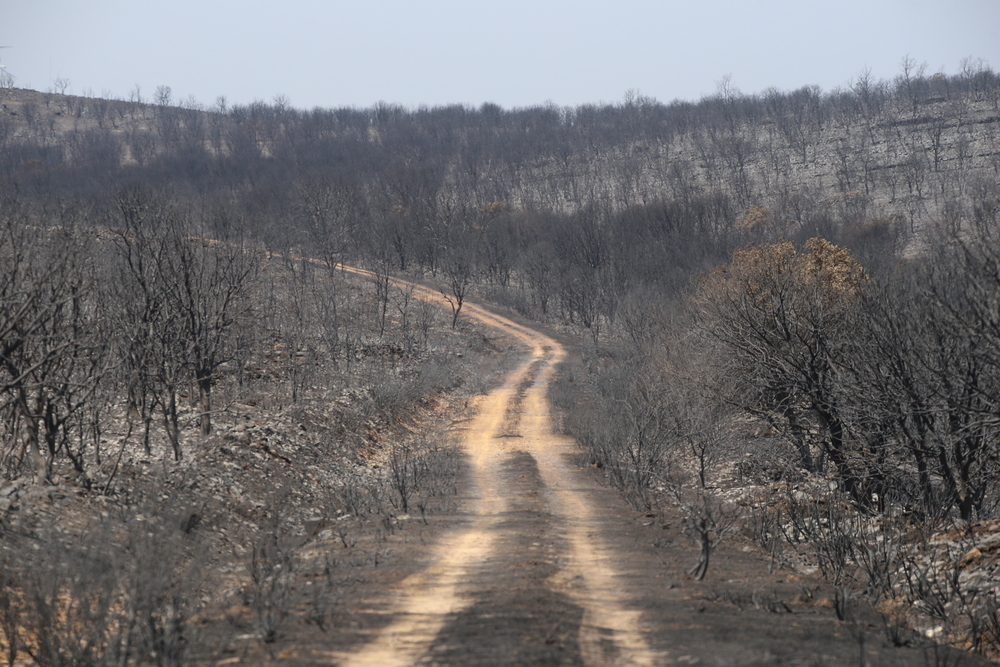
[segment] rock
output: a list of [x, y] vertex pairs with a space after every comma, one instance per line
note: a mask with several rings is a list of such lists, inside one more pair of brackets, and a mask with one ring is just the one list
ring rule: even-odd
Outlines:
[[306, 535], [311, 538], [317, 536], [322, 531], [330, 525], [330, 521], [321, 516], [314, 516], [308, 518], [303, 521], [303, 527]]
[[182, 521], [180, 528], [186, 535], [192, 532], [201, 522], [202, 517], [197, 512], [192, 512], [189, 516]]
[[961, 567], [965, 567], [977, 561], [982, 557], [982, 553], [980, 549], [976, 547], [973, 547], [962, 556], [959, 563]]
[[49, 488], [40, 486], [32, 486], [25, 490], [25, 491], [22, 495], [26, 501], [30, 502], [47, 501], [51, 501], [51, 494]]

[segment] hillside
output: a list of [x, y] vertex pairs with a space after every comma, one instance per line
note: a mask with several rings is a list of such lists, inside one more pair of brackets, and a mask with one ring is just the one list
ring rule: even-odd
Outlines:
[[[923, 221], [941, 219], [969, 188], [1000, 170], [999, 108], [996, 77], [987, 68], [955, 77], [941, 76], [888, 84], [859, 78], [852, 89], [827, 93], [808, 87], [790, 93], [772, 91], [750, 96], [726, 89], [702, 102], [665, 104], [631, 95], [618, 105], [571, 108], [537, 107], [507, 111], [487, 105], [478, 110], [460, 106], [412, 110], [385, 105], [367, 109], [295, 110], [281, 103], [208, 110], [170, 105], [169, 92], [158, 91], [159, 104], [64, 96], [17, 89], [0, 90], [3, 107], [2, 140], [8, 149], [7, 173], [30, 166], [34, 169], [85, 167], [95, 159], [113, 173], [124, 167], [149, 166], [187, 151], [187, 158], [219, 163], [231, 158], [279, 162], [295, 154], [300, 166], [335, 171], [349, 153], [370, 155], [359, 168], [397, 190], [394, 205], [409, 207], [412, 195], [437, 208], [468, 198], [534, 210], [573, 211], [598, 201], [614, 210], [705, 193], [724, 195], [738, 212], [753, 204], [775, 212], [780, 223], [803, 223], [809, 208], [826, 205], [839, 213], [882, 218], [900, 215], [914, 228]], [[14, 164], [20, 151], [42, 150], [39, 162]]]
[[[1000, 226], [1000, 76], [974, 63], [955, 76], [903, 73], [890, 83], [859, 77], [848, 90], [741, 93], [723, 84], [715, 97], [667, 104], [630, 94], [617, 104], [580, 106], [296, 109], [284, 102], [177, 106], [163, 87], [149, 100], [107, 100], [0, 89], [0, 637], [11, 662], [116, 664], [363, 660], [486, 661], [526, 646], [525, 660], [724, 659], [740, 665], [740, 647], [753, 640], [756, 659], [820, 660], [859, 653], [887, 664], [953, 660], [953, 649], [1000, 656], [996, 521], [1000, 520]], [[687, 615], [716, 619], [678, 635]], [[807, 635], [821, 647], [808, 659], [797, 653]], [[476, 644], [488, 627], [500, 627], [496, 644]]]

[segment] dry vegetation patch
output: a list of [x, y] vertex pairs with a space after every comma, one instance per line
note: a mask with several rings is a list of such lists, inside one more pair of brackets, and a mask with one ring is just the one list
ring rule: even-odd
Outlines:
[[[453, 330], [444, 314], [421, 332], [404, 323], [400, 311], [381, 329], [372, 287], [365, 279], [277, 259], [266, 260], [252, 294], [261, 310], [255, 326], [245, 330], [239, 355], [222, 365], [212, 381], [215, 410], [211, 435], [200, 434], [200, 405], [196, 388], [188, 384], [179, 390], [178, 419], [183, 456], [178, 462], [160, 419], [150, 419], [148, 438], [143, 437], [140, 418], [123, 403], [108, 403], [99, 450], [85, 451], [86, 475], [57, 458], [48, 484], [35, 485], [12, 458], [5, 458], [6, 479], [0, 483], [0, 577], [0, 643], [10, 664], [180, 664], [231, 657], [256, 660], [265, 655], [301, 663], [318, 635], [334, 632], [344, 644], [360, 640], [358, 615], [378, 587], [361, 585], [371, 578], [398, 577], [419, 564], [393, 562], [399, 547], [419, 560], [420, 546], [451, 520], [463, 463], [447, 431], [468, 414], [470, 397], [484, 391], [495, 376], [505, 343], [462, 325]], [[336, 299], [336, 323], [331, 322], [330, 298]]]

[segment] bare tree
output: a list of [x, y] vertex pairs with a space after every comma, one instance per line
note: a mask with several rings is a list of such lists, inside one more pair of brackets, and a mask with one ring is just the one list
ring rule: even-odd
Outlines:
[[448, 248], [444, 262], [443, 270], [447, 283], [447, 288], [440, 291], [451, 307], [452, 315], [452, 328], [456, 327], [460, 312], [474, 281], [474, 259], [472, 255], [472, 246], [463, 240], [454, 241]]
[[251, 310], [247, 292], [259, 269], [259, 259], [256, 252], [242, 239], [216, 243], [190, 235], [192, 228], [179, 225], [171, 230], [168, 238], [169, 250], [164, 259], [167, 295], [186, 347], [187, 362], [192, 369], [200, 397], [200, 428], [203, 435], [210, 434], [212, 409], [211, 392], [218, 367], [230, 359], [233, 332], [238, 325], [249, 318]]
[[334, 177], [311, 179], [301, 183], [297, 191], [297, 208], [319, 257], [325, 261], [331, 270], [335, 270], [356, 240], [352, 235], [354, 219], [362, 205], [357, 186], [347, 175]]
[[184, 361], [179, 331], [167, 300], [166, 277], [163, 269], [168, 248], [165, 234], [173, 212], [163, 199], [152, 192], [139, 188], [128, 188], [116, 194], [115, 277], [109, 288], [123, 328], [122, 335], [118, 339], [122, 373], [129, 403], [129, 415], [138, 414], [142, 421], [144, 447], [149, 451], [149, 436], [155, 408], [159, 406], [162, 410], [165, 429], [176, 460], [181, 456], [176, 392], [183, 381]]
[[27, 455], [31, 459], [39, 484], [49, 478], [56, 455], [62, 452], [69, 456], [80, 473], [84, 471], [83, 452], [69, 448], [74, 418], [90, 398], [103, 372], [103, 345], [93, 338], [92, 320], [95, 316], [91, 301], [92, 281], [83, 268], [84, 241], [71, 227], [45, 228], [34, 224], [26, 217], [16, 213], [4, 215], [0, 225], [0, 267], [0, 377], [0, 408], [4, 411], [12, 442], [20, 442], [19, 462]]
[[804, 254], [798, 254], [791, 242], [749, 247], [737, 252], [731, 265], [703, 283], [698, 299], [705, 333], [731, 352], [733, 386], [723, 389], [734, 402], [767, 419], [779, 414], [794, 436], [804, 466], [813, 466], [807, 433], [814, 428], [823, 434], [818, 443], [821, 452], [833, 462], [845, 488], [858, 503], [870, 501], [868, 487], [876, 482], [861, 475], [849, 451], [851, 445], [846, 418], [849, 408], [843, 388], [840, 359], [849, 345], [852, 318], [860, 292], [869, 279], [861, 266], [845, 251], [817, 237], [807, 242]]
[[70, 85], [70, 79], [63, 77], [57, 77], [53, 82], [54, 89], [61, 95], [65, 95], [67, 90]]
[[256, 252], [240, 239], [220, 243], [199, 237], [187, 219], [151, 192], [130, 188], [117, 196], [122, 227], [116, 237], [124, 308], [131, 309], [129, 325], [135, 329], [125, 356], [132, 371], [130, 389], [134, 406], [142, 409], [148, 433], [148, 413], [144, 396], [153, 378], [158, 394], [157, 401], [163, 413], [165, 427], [176, 458], [180, 458], [177, 392], [189, 376], [199, 388], [200, 429], [205, 436], [211, 432], [211, 390], [218, 368], [233, 355], [233, 331], [251, 315], [247, 292], [257, 273], [260, 264]]

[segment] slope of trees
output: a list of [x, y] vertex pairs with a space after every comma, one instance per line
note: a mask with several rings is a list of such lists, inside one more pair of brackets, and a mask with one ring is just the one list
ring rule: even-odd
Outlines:
[[[228, 216], [201, 215], [208, 236], [241, 233], [279, 251], [296, 247], [332, 262], [345, 258], [436, 275], [445, 267], [464, 263], [504, 301], [606, 330], [622, 297], [638, 283], [684, 283], [694, 270], [725, 260], [733, 248], [753, 240], [820, 237], [848, 247], [868, 265], [899, 249], [913, 233], [935, 223], [995, 216], [998, 202], [1000, 78], [982, 62], [968, 60], [959, 74], [928, 76], [908, 58], [894, 82], [876, 81], [863, 72], [849, 88], [826, 92], [814, 88], [747, 95], [723, 81], [717, 94], [697, 102], [662, 103], [630, 93], [619, 104], [562, 109], [550, 106], [505, 110], [493, 105], [408, 109], [383, 103], [368, 109], [293, 109], [285, 100], [230, 107], [221, 100], [211, 109], [173, 105], [168, 94], [157, 94], [155, 104], [38, 94], [14, 89], [0, 90], [5, 106], [0, 137], [0, 172], [6, 189], [24, 200], [105, 200], [133, 184], [144, 183], [206, 211], [230, 201]], [[560, 269], [543, 276], [545, 266]]]
[[[259, 254], [264, 251], [363, 263], [373, 269], [381, 332], [393, 309], [392, 272], [419, 272], [443, 283], [456, 327], [464, 300], [475, 290], [528, 316], [567, 324], [587, 333], [589, 350], [627, 338], [637, 350], [658, 344], [663, 319], [647, 313], [690, 292], [694, 278], [713, 265], [729, 263], [695, 288], [695, 330], [728, 355], [718, 377], [721, 398], [786, 433], [802, 469], [816, 474], [831, 465], [856, 504], [883, 506], [891, 490], [921, 501], [932, 515], [953, 506], [965, 520], [987, 507], [990, 469], [993, 342], [990, 236], [1000, 213], [999, 78], [984, 63], [968, 60], [959, 74], [929, 76], [907, 58], [896, 81], [883, 83], [862, 72], [849, 88], [825, 93], [814, 88], [744, 95], [724, 80], [717, 94], [695, 103], [662, 103], [630, 93], [617, 105], [504, 110], [494, 105], [409, 110], [384, 103], [369, 109], [295, 110], [285, 100], [230, 107], [221, 100], [210, 110], [171, 104], [169, 89], [159, 90], [154, 104], [2, 91], [6, 102], [0, 168], [5, 199], [3, 359], [8, 461], [31, 461], [39, 480], [47, 477], [57, 453], [78, 461], [86, 439], [79, 423], [96, 420], [107, 396], [122, 393], [146, 440], [155, 419], [162, 423], [178, 459], [177, 395], [191, 382], [197, 388], [201, 433], [212, 432], [214, 381], [238, 357], [257, 317], [248, 294], [259, 288]], [[918, 481], [901, 485], [894, 464], [901, 457], [918, 471]]]
[[[978, 645], [997, 644], [996, 596], [970, 598], [896, 552], [851, 550], [832, 528], [841, 509], [870, 522], [849, 537], [862, 546], [878, 530], [888, 540], [955, 521], [966, 527], [1000, 518], [1000, 320], [1000, 244], [1000, 78], [982, 62], [968, 60], [957, 75], [928, 75], [908, 57], [894, 82], [876, 81], [864, 72], [846, 89], [742, 94], [727, 81], [702, 101], [664, 104], [630, 93], [619, 104], [505, 109], [493, 105], [408, 109], [383, 103], [368, 109], [294, 109], [285, 102], [175, 106], [164, 88], [153, 102], [91, 99], [0, 89], [0, 476], [46, 483], [68, 467], [79, 484], [112, 487], [101, 433], [124, 422], [127, 441], [138, 427], [145, 448], [162, 436], [174, 461], [189, 457], [184, 415], [209, 437], [225, 407], [252, 393], [253, 378], [278, 372], [293, 404], [322, 385], [346, 381], [365, 357], [423, 355], [426, 369], [368, 387], [371, 412], [396, 412], [449, 384], [428, 344], [433, 316], [390, 280], [398, 272], [434, 279], [452, 304], [451, 330], [461, 337], [462, 304], [475, 295], [580, 334], [589, 403], [564, 385], [567, 423], [612, 481], [647, 511], [668, 497], [684, 505], [692, 532], [705, 548], [694, 576], [704, 576], [712, 546], [729, 530], [732, 511], [713, 491], [729, 478], [755, 484], [811, 484], [830, 493], [817, 505], [791, 495], [751, 511], [754, 535], [777, 555], [776, 535], [810, 542], [823, 569], [877, 597], [898, 594], [928, 605], [945, 590], [965, 611], [941, 611]], [[372, 269], [371, 296], [362, 307], [337, 275], [341, 261]], [[318, 359], [328, 360], [338, 372], [320, 377]], [[996, 621], [994, 631], [971, 621], [985, 614]], [[319, 257], [323, 268], [295, 257]]]

